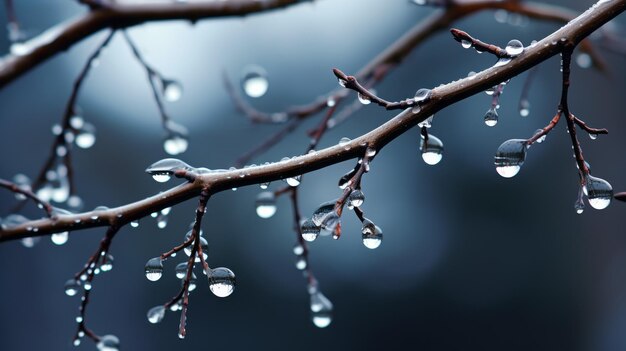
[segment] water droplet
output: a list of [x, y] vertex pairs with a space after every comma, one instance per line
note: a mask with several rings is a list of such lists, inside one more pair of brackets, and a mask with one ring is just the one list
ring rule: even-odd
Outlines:
[[364, 105], [367, 105], [371, 103], [371, 100], [366, 96], [360, 93], [358, 93], [357, 96], [358, 96], [358, 100]]
[[51, 235], [51, 240], [54, 244], [58, 245], [62, 245], [64, 244], [68, 241], [69, 233], [69, 232], [65, 231], [67, 232], [55, 233]]
[[503, 66], [507, 64], [511, 61], [511, 58], [505, 57], [501, 58], [500, 58], [493, 67], [499, 67]]
[[130, 222], [131, 227], [136, 228], [139, 226], [139, 221], [137, 220], [133, 221]]
[[79, 196], [75, 195], [70, 195], [67, 201], [67, 205], [71, 208], [76, 210], [82, 208], [83, 204], [83, 202], [81, 198]]
[[334, 212], [334, 208], [336, 203], [336, 199], [332, 201], [326, 202], [321, 204], [312, 215], [311, 219], [316, 226], [320, 227], [324, 221], [324, 220], [330, 213]]
[[496, 153], [494, 162], [498, 173], [503, 177], [510, 178], [516, 175], [519, 171], [524, 162], [527, 148], [526, 140], [520, 139], [512, 139], [506, 141], [499, 146]]
[[589, 133], [589, 136], [591, 140], [596, 140], [598, 136], [598, 134], [593, 133]]
[[472, 47], [472, 43], [469, 41], [462, 39], [461, 42], [462, 47], [465, 49], [470, 49], [468, 48]]
[[332, 316], [333, 306], [331, 302], [320, 292], [316, 292], [312, 294], [311, 293], [310, 306], [312, 313], [312, 320], [315, 326], [320, 328], [324, 328], [328, 326], [332, 321]]
[[260, 186], [260, 188], [264, 190], [268, 188], [270, 184], [270, 182], [264, 182], [266, 183], [261, 183]]
[[369, 146], [366, 150], [366, 153], [365, 153], [367, 157], [372, 157], [376, 155], [377, 151], [375, 148], [370, 148]]
[[355, 207], [359, 207], [363, 204], [365, 197], [363, 193], [360, 189], [356, 189], [351, 192], [349, 196], [349, 201], [351, 206]]
[[418, 127], [421, 128], [423, 127], [430, 128], [432, 127], [432, 123], [433, 121], [434, 115], [432, 115], [430, 116], [421, 122], [418, 123]]
[[252, 65], [245, 68], [243, 73], [242, 78], [241, 84], [244, 91], [248, 96], [254, 98], [258, 98], [264, 95], [268, 91], [269, 84], [266, 71], [262, 67], [254, 65]]
[[93, 125], [86, 123], [78, 132], [74, 140], [77, 146], [83, 149], [87, 149], [91, 147], [95, 144], [96, 139], [95, 132], [95, 128]]
[[[22, 245], [27, 248], [31, 248], [35, 246], [40, 240], [40, 237], [26, 237], [21, 240]], [[33, 231], [32, 229], [29, 231]]]
[[430, 165], [434, 165], [439, 163], [443, 156], [443, 144], [441, 140], [435, 136], [429, 133], [426, 143], [422, 135], [422, 141], [420, 145], [420, 148], [424, 162]]
[[168, 221], [168, 217], [167, 214], [163, 214], [162, 212], [158, 214], [156, 218], [157, 223], [157, 227], [160, 229], [164, 229], [167, 225]]
[[[328, 231], [333, 232], [339, 227], [340, 229], [340, 217], [337, 212], [333, 210], [326, 216], [324, 218], [321, 224], [322, 228]], [[338, 236], [334, 239], [338, 239]]]
[[226, 297], [232, 294], [234, 290], [235, 286], [235, 275], [230, 269], [223, 267], [217, 267], [219, 268], [212, 269], [209, 278], [209, 287], [212, 293], [219, 297]]
[[304, 247], [302, 245], [298, 244], [296, 244], [293, 249], [293, 253], [296, 255], [302, 255], [304, 252]]
[[154, 257], [147, 261], [145, 268], [145, 274], [147, 279], [151, 281], [156, 281], [160, 279], [162, 275], [163, 271], [163, 265], [162, 261], [160, 257]]
[[114, 258], [111, 254], [107, 254], [104, 256], [103, 257], [99, 267], [100, 268], [102, 272], [107, 272], [111, 270], [112, 270], [113, 266]]
[[428, 99], [430, 99], [431, 94], [431, 90], [430, 89], [422, 88], [418, 90], [417, 90], [414, 97], [414, 101], [417, 103], [420, 103], [428, 101]]
[[84, 125], [84, 120], [81, 116], [75, 115], [71, 117], [70, 118], [69, 123], [72, 128], [77, 129], [81, 129]]
[[104, 335], [106, 336], [102, 336], [97, 344], [97, 347], [99, 351], [119, 351], [120, 347], [120, 342], [118, 338], [114, 335]]
[[82, 323], [83, 321], [83, 317], [81, 316], [77, 316], [75, 319], [76, 322], [78, 323]]
[[181, 97], [183, 93], [183, 88], [181, 84], [177, 81], [169, 79], [162, 79], [162, 93], [166, 101], [173, 102], [178, 101]]
[[[308, 219], [306, 219], [302, 224], [301, 226], [302, 238], [307, 241], [310, 242], [314, 241], [316, 239], [320, 232], [320, 227], [313, 222], [312, 220]], [[298, 253], [295, 254], [299, 255]]]
[[81, 342], [81, 340], [79, 339], [74, 339], [73, 344], [76, 347], [80, 346]]
[[270, 218], [275, 214], [277, 209], [275, 195], [271, 192], [261, 192], [261, 193], [257, 195], [256, 202], [256, 211], [257, 215], [261, 218]]
[[[536, 140], [536, 144], [537, 143], [541, 144], [540, 143], [544, 142], [547, 136], [546, 134], [543, 135]], [[539, 133], [543, 131], [542, 129], [537, 129], [534, 134], [535, 134]]]
[[336, 99], [335, 101], [334, 97], [330, 96], [329, 98], [328, 96], [327, 102], [328, 103], [326, 103], [328, 107], [334, 107], [336, 104]]
[[585, 206], [583, 201], [581, 199], [577, 199], [574, 206], [577, 214], [582, 214], [584, 211]]
[[75, 296], [78, 292], [80, 288], [80, 286], [79, 282], [75, 279], [70, 279], [65, 282], [64, 288], [66, 296]]
[[491, 96], [495, 93], [496, 87], [497, 86], [492, 86], [494, 87], [489, 88], [486, 90], [485, 91], [486, 94], [490, 96]]
[[381, 245], [383, 237], [383, 233], [380, 227], [376, 226], [373, 222], [366, 218], [363, 222], [363, 225], [361, 230], [362, 234], [362, 241], [365, 247], [372, 249], [376, 249]]
[[165, 313], [165, 308], [162, 304], [158, 306], [152, 307], [147, 313], [147, 317], [148, 321], [152, 324], [156, 324], [162, 321], [164, 317]]
[[301, 271], [306, 269], [307, 267], [307, 262], [305, 258], [301, 256], [297, 257], [295, 265], [296, 269]]
[[498, 114], [495, 108], [491, 108], [485, 113], [484, 118], [484, 122], [486, 126], [492, 127], [496, 125], [498, 121]]
[[285, 180], [289, 186], [296, 187], [300, 184], [301, 177], [299, 174], [298, 176], [287, 178]]
[[590, 205], [595, 209], [600, 210], [605, 208], [609, 205], [611, 200], [613, 196], [613, 190], [611, 185], [605, 180], [600, 178], [587, 175], [585, 182], [585, 185], [583, 189], [585, 195], [586, 195]]
[[521, 100], [519, 105], [520, 111], [519, 109], [520, 114], [522, 117], [526, 117], [528, 116], [530, 111], [529, 112], [530, 105], [529, 101], [526, 99], [522, 99], [524, 100]]
[[506, 53], [510, 56], [513, 57], [517, 56], [523, 52], [524, 48], [523, 44], [518, 40], [516, 39], [512, 39], [514, 40], [509, 41], [505, 48]]
[[83, 284], [83, 286], [84, 290], [88, 291], [92, 289], [92, 283], [89, 281], [85, 281]]
[[187, 150], [188, 146], [188, 141], [185, 136], [177, 135], [172, 135], [165, 140], [163, 145], [165, 152], [171, 155], [177, 155], [183, 153]]
[[579, 67], [583, 68], [587, 68], [591, 67], [592, 63], [592, 60], [590, 56], [586, 53], [581, 53], [576, 56], [576, 62]]

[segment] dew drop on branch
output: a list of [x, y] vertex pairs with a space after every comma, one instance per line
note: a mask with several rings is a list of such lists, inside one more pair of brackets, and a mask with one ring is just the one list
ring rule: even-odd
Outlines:
[[414, 97], [414, 101], [417, 103], [422, 103], [428, 101], [428, 99], [430, 99], [431, 94], [431, 90], [430, 89], [422, 88], [418, 90], [417, 90]]
[[577, 55], [575, 60], [578, 66], [582, 68], [587, 68], [591, 67], [592, 63], [592, 60], [590, 55], [586, 53], [581, 53]]
[[596, 140], [598, 136], [597, 134], [593, 133], [589, 133], [589, 136], [591, 140]]
[[64, 232], [51, 234], [51, 241], [56, 245], [61, 245], [65, 244], [68, 240], [69, 234], [70, 233], [66, 231]]
[[321, 204], [315, 211], [312, 216], [311, 219], [316, 226], [322, 226], [322, 224], [324, 220], [330, 213], [334, 212], [334, 208], [335, 206], [336, 200], [331, 201], [327, 202]]
[[470, 41], [463, 39], [461, 40], [461, 44], [464, 49], [468, 49], [472, 47], [472, 43]]
[[316, 291], [310, 295], [310, 307], [312, 314], [312, 321], [316, 327], [320, 328], [324, 328], [328, 326], [332, 321], [332, 316], [333, 306], [329, 299], [327, 299], [320, 291]]
[[162, 261], [160, 257], [154, 257], [147, 261], [145, 268], [145, 274], [147, 279], [151, 281], [157, 281], [161, 278], [163, 271], [163, 265]]
[[[547, 135], [545, 134], [544, 134], [536, 140], [536, 144], [537, 142], [538, 144], [543, 143], [546, 139]], [[543, 132], [543, 130], [541, 129], [537, 129], [535, 132], [535, 134]]]
[[583, 189], [584, 194], [586, 195], [590, 205], [595, 209], [600, 210], [606, 208], [610, 203], [613, 196], [613, 190], [611, 185], [606, 180], [596, 177], [589, 175], [587, 175]]
[[297, 175], [299, 176], [291, 177], [284, 179], [286, 183], [292, 187], [296, 187], [300, 184], [301, 180], [301, 175]]
[[243, 73], [241, 82], [243, 91], [245, 92], [247, 96], [254, 98], [258, 98], [264, 95], [267, 91], [269, 86], [269, 82], [267, 78], [267, 73], [261, 66], [252, 65], [245, 68]]
[[164, 141], [163, 145], [165, 152], [170, 155], [177, 155], [183, 153], [187, 150], [188, 146], [188, 142], [187, 138], [181, 135], [171, 135]]
[[500, 58], [493, 67], [499, 67], [503, 66], [507, 64], [511, 61], [511, 58], [507, 57], [502, 57], [504, 58]]
[[95, 127], [89, 123], [85, 123], [76, 136], [74, 140], [77, 146], [83, 149], [87, 149], [92, 147], [95, 143], [96, 139], [95, 132]]
[[209, 288], [213, 294], [219, 297], [226, 297], [232, 294], [234, 290], [235, 286], [235, 275], [230, 269], [223, 267], [217, 267], [219, 268], [212, 269], [209, 278]]
[[371, 103], [371, 101], [369, 97], [360, 93], [358, 93], [357, 96], [360, 103], [364, 105], [367, 105]]
[[381, 245], [383, 237], [383, 233], [381, 228], [375, 225], [373, 222], [366, 218], [363, 222], [363, 225], [361, 230], [362, 234], [362, 239], [363, 245], [367, 248], [372, 249], [376, 249]]
[[80, 286], [79, 282], [75, 279], [70, 279], [65, 282], [64, 289], [66, 295], [72, 297], [70, 296], [75, 296], [78, 292], [80, 288]]
[[259, 217], [264, 219], [272, 217], [277, 211], [276, 201], [274, 193], [267, 191], [258, 194], [256, 200], [256, 212]]
[[520, 55], [523, 52], [524, 48], [523, 44], [518, 40], [516, 39], [512, 39], [514, 40], [509, 41], [505, 48], [506, 53], [510, 56], [513, 57]]
[[499, 146], [496, 153], [494, 163], [496, 167], [496, 171], [503, 177], [510, 178], [516, 175], [519, 171], [524, 162], [527, 148], [526, 140], [520, 139], [512, 139], [506, 141]]
[[[302, 238], [306, 241], [311, 242], [315, 240], [318, 236], [320, 232], [320, 227], [314, 223], [311, 219], [307, 219], [302, 222], [301, 228]], [[295, 254], [299, 255], [298, 253]]]
[[163, 305], [161, 305], [153, 307], [147, 311], [147, 318], [150, 323], [152, 324], [156, 324], [162, 321], [165, 315], [165, 308]]
[[522, 117], [526, 117], [529, 115], [530, 109], [530, 104], [528, 100], [526, 99], [524, 99], [520, 101], [519, 112]]
[[182, 279], [186, 276], [187, 272], [187, 262], [180, 262], [175, 268], [175, 272], [176, 276], [178, 279]]
[[363, 193], [360, 189], [354, 189], [350, 194], [348, 199], [352, 207], [360, 207], [364, 202], [365, 197]]
[[301, 271], [306, 269], [307, 267], [307, 260], [302, 256], [298, 256], [296, 259], [295, 265], [296, 269]]
[[420, 144], [420, 148], [424, 162], [430, 165], [434, 165], [438, 164], [441, 160], [443, 156], [443, 144], [441, 140], [435, 136], [429, 133], [427, 141], [424, 140], [423, 136]]
[[166, 101], [173, 102], [178, 101], [182, 96], [183, 92], [183, 88], [181, 83], [175, 80], [167, 79], [162, 79], [162, 93]]
[[97, 344], [97, 347], [99, 351], [119, 351], [120, 347], [120, 342], [118, 338], [114, 335], [104, 335], [106, 336], [102, 336]]
[[99, 267], [100, 268], [102, 272], [107, 272], [112, 270], [113, 268], [114, 257], [110, 254], [105, 254], [107, 255], [103, 256]]
[[486, 126], [492, 127], [496, 125], [498, 121], [498, 114], [496, 109], [495, 108], [491, 108], [485, 113], [484, 118], [484, 122]]

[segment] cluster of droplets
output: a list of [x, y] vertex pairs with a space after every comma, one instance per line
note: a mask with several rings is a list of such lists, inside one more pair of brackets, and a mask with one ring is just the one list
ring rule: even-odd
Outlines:
[[362, 241], [364, 246], [369, 249], [376, 249], [381, 245], [383, 237], [383, 233], [381, 228], [374, 224], [370, 219], [364, 218], [361, 231], [362, 233]]
[[248, 97], [255, 98], [259, 98], [266, 94], [269, 86], [269, 82], [267, 76], [267, 72], [262, 67], [255, 65], [251, 65], [244, 68], [241, 79], [241, 86], [243, 90]]

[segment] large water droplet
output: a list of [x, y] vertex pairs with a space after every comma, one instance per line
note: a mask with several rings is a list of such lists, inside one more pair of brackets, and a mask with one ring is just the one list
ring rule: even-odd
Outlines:
[[171, 155], [177, 155], [183, 153], [187, 150], [188, 146], [188, 141], [185, 136], [177, 135], [172, 135], [166, 139], [163, 144], [165, 152]]
[[586, 179], [585, 185], [583, 189], [585, 194], [586, 195], [590, 205], [595, 209], [600, 210], [605, 208], [609, 205], [611, 200], [613, 196], [613, 191], [612, 187], [606, 180], [588, 175]]
[[147, 318], [150, 323], [155, 324], [160, 322], [163, 320], [165, 313], [165, 308], [162, 304], [158, 306], [152, 307], [147, 313]]
[[416, 103], [420, 103], [425, 102], [429, 99], [430, 99], [431, 93], [431, 89], [421, 88], [415, 93], [414, 100]]
[[268, 91], [269, 84], [266, 71], [260, 66], [253, 65], [245, 68], [241, 83], [244, 91], [248, 96], [254, 98], [258, 98], [264, 95]]
[[232, 294], [234, 290], [235, 286], [235, 275], [230, 269], [223, 267], [219, 267], [211, 270], [211, 274], [209, 278], [209, 288], [213, 294], [219, 297], [226, 297]]
[[506, 141], [499, 146], [496, 153], [494, 162], [498, 173], [503, 177], [510, 178], [516, 175], [519, 171], [525, 159], [527, 147], [526, 140], [520, 139], [512, 139]]
[[484, 122], [486, 126], [492, 127], [496, 125], [498, 121], [498, 114], [495, 108], [491, 108], [485, 113], [484, 118]]
[[114, 335], [104, 335], [106, 336], [102, 336], [97, 344], [97, 347], [99, 351], [119, 351], [120, 347], [120, 342], [118, 338]]
[[336, 200], [323, 203], [316, 210], [313, 214], [311, 218], [311, 219], [317, 227], [322, 226], [322, 224], [324, 220], [330, 213], [334, 212], [334, 208], [336, 203]]
[[360, 189], [355, 189], [350, 193], [349, 198], [350, 205], [353, 207], [359, 207], [363, 204], [365, 197], [363, 193]]
[[441, 140], [435, 136], [431, 134], [428, 135], [428, 139], [425, 143], [423, 137], [420, 146], [420, 148], [424, 162], [430, 165], [434, 165], [439, 163], [443, 156], [443, 144]]
[[518, 40], [516, 39], [512, 39], [514, 40], [509, 41], [505, 48], [506, 53], [510, 56], [514, 57], [517, 56], [523, 52], [524, 48], [523, 44]]
[[75, 296], [78, 292], [80, 288], [80, 286], [79, 282], [75, 279], [70, 279], [68, 280], [67, 280], [64, 286], [65, 294], [68, 296]]
[[333, 305], [322, 293], [318, 291], [311, 294], [310, 306], [312, 313], [312, 320], [315, 326], [320, 328], [324, 328], [328, 326], [332, 321], [332, 315]]
[[262, 192], [257, 195], [256, 202], [256, 211], [257, 215], [261, 218], [270, 218], [275, 214], [277, 209], [275, 196], [274, 193], [265, 191], [267, 192]]
[[54, 244], [58, 245], [62, 245], [64, 244], [68, 241], [69, 233], [69, 232], [65, 231], [67, 232], [55, 233], [51, 235], [51, 240]]
[[181, 84], [177, 81], [169, 79], [162, 79], [162, 93], [166, 101], [173, 102], [178, 101], [181, 97], [183, 93], [183, 88]]
[[361, 230], [362, 234], [362, 241], [365, 247], [371, 249], [375, 249], [379, 247], [382, 243], [383, 235], [382, 229], [374, 224], [373, 222], [366, 218], [363, 222], [363, 225]]
[[313, 222], [312, 220], [308, 219], [306, 219], [302, 224], [301, 226], [302, 238], [307, 241], [310, 242], [314, 241], [316, 239], [320, 232], [320, 227]]
[[147, 261], [145, 268], [145, 274], [147, 279], [151, 281], [156, 281], [160, 279], [162, 275], [163, 271], [163, 265], [162, 261], [160, 257], [154, 257]]

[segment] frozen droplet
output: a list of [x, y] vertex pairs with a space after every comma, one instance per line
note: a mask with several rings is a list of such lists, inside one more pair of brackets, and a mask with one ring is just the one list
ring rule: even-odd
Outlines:
[[188, 141], [186, 137], [179, 135], [172, 135], [166, 139], [163, 144], [165, 152], [171, 155], [177, 155], [183, 153], [187, 150], [188, 146]]
[[375, 249], [379, 247], [382, 243], [383, 233], [380, 227], [376, 226], [373, 222], [366, 218], [363, 222], [363, 225], [361, 230], [362, 234], [362, 241], [365, 247], [371, 249]]
[[358, 99], [362, 104], [367, 105], [371, 103], [371, 101], [369, 97], [360, 93], [357, 94], [358, 98]]
[[496, 125], [498, 121], [498, 114], [495, 108], [491, 108], [485, 113], [484, 118], [484, 122], [486, 126], [492, 127]]
[[83, 149], [87, 149], [91, 147], [95, 144], [96, 139], [95, 132], [95, 127], [89, 123], [85, 123], [84, 125], [77, 133], [74, 140], [77, 146]]
[[64, 288], [66, 296], [75, 296], [78, 292], [80, 288], [80, 286], [79, 282], [75, 279], [70, 279], [65, 282]]
[[423, 159], [426, 164], [433, 165], [438, 164], [441, 160], [443, 156], [443, 144], [441, 140], [435, 136], [430, 133], [426, 141], [422, 135], [422, 141], [420, 145], [421, 154]]
[[163, 265], [162, 261], [160, 257], [154, 257], [147, 261], [145, 268], [145, 274], [147, 279], [151, 281], [156, 281], [160, 279], [162, 275], [163, 271]]
[[300, 183], [301, 177], [299, 174], [298, 176], [286, 178], [285, 180], [287, 184], [293, 187], [297, 187]]
[[102, 336], [97, 344], [97, 347], [99, 351], [119, 351], [120, 347], [120, 342], [118, 338], [114, 335], [104, 335], [106, 336]]
[[254, 98], [258, 98], [264, 95], [268, 91], [269, 84], [266, 71], [262, 67], [254, 65], [252, 65], [245, 68], [243, 73], [241, 82], [244, 92], [250, 97]]
[[496, 153], [494, 162], [498, 173], [503, 177], [510, 178], [516, 175], [519, 171], [525, 159], [527, 147], [526, 140], [520, 139], [512, 139], [506, 141], [499, 146]]
[[576, 56], [576, 62], [580, 68], [587, 68], [591, 67], [592, 63], [592, 60], [590, 55], [586, 53], [581, 53]]
[[147, 313], [147, 318], [150, 323], [155, 324], [160, 322], [163, 320], [165, 313], [165, 308], [162, 304], [158, 306], [152, 307]]
[[217, 267], [219, 268], [212, 269], [209, 278], [209, 288], [213, 294], [219, 297], [226, 297], [232, 294], [234, 290], [235, 286], [235, 275], [230, 269], [223, 267]]
[[267, 192], [262, 192], [257, 195], [256, 202], [256, 211], [257, 215], [261, 218], [270, 218], [275, 214], [277, 209], [275, 196], [274, 193], [266, 191]]
[[512, 39], [514, 40], [509, 41], [505, 48], [506, 53], [510, 56], [513, 57], [517, 56], [523, 52], [524, 48], [523, 44], [518, 40], [516, 39]]
[[181, 97], [183, 93], [183, 88], [181, 84], [177, 81], [168, 79], [162, 79], [162, 93], [166, 101], [173, 102], [178, 101]]
[[328, 326], [332, 321], [332, 317], [333, 305], [320, 291], [311, 294], [311, 301], [310, 306], [312, 314], [312, 321], [314, 325], [320, 328], [324, 328]]
[[99, 267], [100, 268], [102, 272], [107, 272], [111, 270], [112, 270], [113, 266], [114, 258], [111, 254], [107, 254], [104, 256], [103, 257]]
[[520, 115], [523, 117], [527, 117], [529, 114], [530, 110], [530, 104], [528, 100], [526, 99], [524, 99], [520, 101], [519, 105], [519, 109]]
[[354, 189], [350, 194], [348, 199], [350, 203], [351, 206], [356, 207], [360, 207], [363, 203], [365, 198], [363, 192], [359, 189]]
[[417, 90], [414, 97], [414, 101], [417, 103], [420, 103], [428, 101], [428, 99], [430, 99], [431, 94], [431, 90], [430, 89], [422, 88], [418, 90]]
[[430, 116], [421, 122], [418, 123], [418, 127], [421, 128], [423, 127], [430, 128], [432, 127], [432, 123], [433, 121], [434, 115], [432, 115]]
[[58, 245], [62, 245], [66, 243], [68, 240], [69, 234], [70, 233], [66, 231], [64, 232], [51, 234], [51, 240], [54, 244]]
[[461, 44], [464, 49], [468, 49], [472, 47], [472, 43], [470, 41], [463, 39], [461, 40]]
[[312, 220], [308, 219], [306, 219], [306, 220], [302, 222], [301, 228], [302, 238], [307, 241], [310, 242], [314, 241], [316, 239], [320, 232], [320, 226], [316, 225]]
[[585, 181], [585, 185], [583, 189], [585, 194], [586, 195], [590, 205], [595, 209], [600, 210], [605, 208], [609, 205], [611, 200], [613, 196], [613, 190], [611, 185], [605, 180], [600, 178], [587, 175]]

